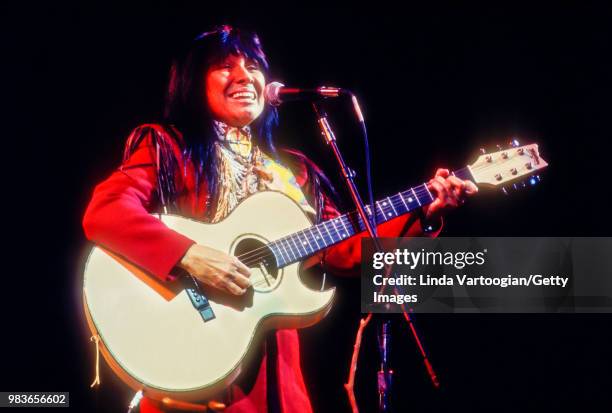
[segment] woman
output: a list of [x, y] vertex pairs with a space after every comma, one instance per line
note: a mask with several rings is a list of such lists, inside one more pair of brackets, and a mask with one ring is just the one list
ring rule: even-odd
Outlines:
[[[237, 295], [244, 294], [250, 285], [250, 269], [233, 256], [205, 245], [200, 245], [165, 226], [149, 213], [161, 209], [214, 223], [226, 217], [239, 202], [255, 192], [266, 190], [282, 191], [293, 199], [317, 221], [337, 216], [338, 212], [327, 194], [332, 190], [326, 178], [312, 162], [296, 151], [277, 151], [272, 141], [272, 129], [278, 119], [275, 109], [265, 104], [263, 92], [269, 67], [257, 35], [227, 26], [199, 35], [172, 65], [165, 112], [165, 123], [140, 126], [129, 136], [121, 167], [96, 188], [83, 220], [84, 230], [89, 239], [119, 253], [163, 280], [172, 280], [184, 269], [204, 285]], [[266, 340], [266, 350], [252, 370], [253, 380], [240, 380], [221, 396], [228, 407], [226, 412], [255, 412], [264, 411], [307, 412], [312, 411], [300, 368], [298, 335], [295, 330], [278, 330]], [[460, 203], [465, 195], [477, 191], [474, 185], [449, 176], [447, 170], [439, 170], [430, 185], [438, 197], [420, 217], [438, 223], [444, 212]], [[355, 269], [360, 260], [360, 242], [354, 238], [329, 249], [324, 256], [325, 264], [331, 272], [349, 272]], [[423, 226], [416, 214], [395, 218], [379, 227], [382, 236], [421, 235]], [[155, 402], [144, 398], [141, 411], [161, 411]]]

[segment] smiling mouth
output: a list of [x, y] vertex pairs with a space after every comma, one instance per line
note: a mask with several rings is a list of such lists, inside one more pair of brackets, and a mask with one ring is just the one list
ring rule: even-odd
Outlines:
[[248, 91], [241, 91], [237, 92], [234, 92], [227, 95], [232, 99], [243, 101], [255, 101], [256, 99], [256, 95], [254, 92]]

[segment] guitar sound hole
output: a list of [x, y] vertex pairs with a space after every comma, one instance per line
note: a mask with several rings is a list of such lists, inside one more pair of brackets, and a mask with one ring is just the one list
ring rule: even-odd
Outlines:
[[270, 291], [275, 288], [279, 280], [279, 270], [276, 265], [275, 257], [264, 241], [250, 237], [246, 237], [239, 240], [235, 245], [233, 253], [238, 258], [251, 269], [251, 274], [250, 278], [254, 290], [260, 292]]

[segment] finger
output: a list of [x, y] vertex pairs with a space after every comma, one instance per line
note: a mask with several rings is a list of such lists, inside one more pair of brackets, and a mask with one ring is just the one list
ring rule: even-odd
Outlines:
[[223, 288], [224, 286], [225, 290], [232, 294], [237, 295], [241, 295], [245, 293], [246, 289], [241, 288], [241, 287], [236, 284], [231, 280], [227, 278], [226, 278], [223, 283]]
[[448, 196], [450, 195], [452, 191], [452, 187], [450, 182], [446, 179], [438, 176], [438, 177], [433, 178], [442, 185], [444, 189], [445, 195]]
[[444, 179], [440, 177], [436, 177], [434, 180], [435, 184], [437, 184], [439, 189], [437, 189], [438, 193], [438, 197], [442, 202], [444, 206], [449, 206], [456, 207], [459, 203], [459, 199], [452, 186], [448, 179]]
[[235, 257], [234, 264], [235, 265], [237, 271], [245, 276], [250, 276], [251, 272], [250, 268], [248, 267], [237, 258]]
[[449, 176], [447, 179], [450, 184], [454, 187], [458, 188], [462, 190], [466, 187], [466, 182], [460, 179], [455, 176]]
[[466, 180], [462, 180], [456, 177], [452, 176], [447, 179], [453, 184], [455, 192], [461, 197], [465, 195], [472, 195], [478, 192], [478, 188], [472, 181]]
[[462, 180], [454, 176], [450, 176], [447, 180], [450, 184], [452, 188], [453, 194], [454, 196], [458, 197], [462, 197], [465, 191], [466, 185], [466, 183]]
[[438, 181], [434, 179], [432, 179], [429, 183], [435, 194], [437, 199], [443, 200], [446, 198], [444, 185], [442, 184]]
[[449, 170], [448, 169], [438, 168], [435, 174], [436, 177], [441, 176], [439, 177], [445, 178], [449, 176], [450, 174]]
[[237, 272], [233, 272], [233, 273], [227, 275], [232, 278], [231, 279], [232, 282], [237, 285], [242, 289], [250, 288], [251, 284], [251, 283], [250, 279], [241, 274]]
[[478, 192], [479, 190], [477, 186], [471, 181], [470, 180], [466, 180], [465, 182], [466, 186], [465, 189], [465, 193], [469, 195], [472, 195]]

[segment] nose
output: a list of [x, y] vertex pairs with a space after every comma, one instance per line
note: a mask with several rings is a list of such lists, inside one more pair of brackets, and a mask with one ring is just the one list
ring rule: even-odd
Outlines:
[[254, 78], [245, 65], [241, 63], [242, 64], [235, 65], [233, 71], [234, 81], [238, 83], [243, 84], [253, 83]]

